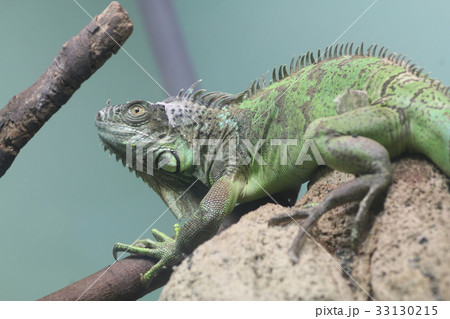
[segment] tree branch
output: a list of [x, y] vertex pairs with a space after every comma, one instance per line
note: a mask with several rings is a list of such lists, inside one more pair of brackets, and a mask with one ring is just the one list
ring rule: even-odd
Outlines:
[[143, 257], [138, 257], [132, 255], [117, 262], [112, 265], [107, 267], [62, 289], [39, 299], [41, 301], [54, 301], [58, 300], [69, 301], [79, 300], [90, 301], [97, 300], [95, 301], [135, 300], [139, 299], [146, 294], [161, 287], [167, 283], [172, 272], [172, 269], [163, 270], [150, 284], [148, 288], [141, 284], [140, 275], [148, 271], [154, 264], [153, 260]]
[[68, 40], [63, 46], [51, 65], [32, 86], [12, 98], [4, 108], [0, 110], [0, 178], [8, 170], [18, 153], [51, 116], [58, 111], [61, 106], [65, 104], [76, 90], [119, 49], [132, 32], [133, 26], [126, 11], [122, 8], [118, 2], [112, 2], [101, 14], [97, 16], [76, 36]]

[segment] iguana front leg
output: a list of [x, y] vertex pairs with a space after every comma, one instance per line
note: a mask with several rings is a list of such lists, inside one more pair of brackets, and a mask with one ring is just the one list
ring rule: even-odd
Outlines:
[[351, 111], [338, 116], [319, 119], [310, 124], [305, 133], [305, 139], [312, 139], [317, 147], [327, 166], [337, 170], [357, 175], [355, 179], [340, 186], [328, 194], [323, 202], [315, 206], [299, 210], [289, 215], [276, 216], [269, 221], [271, 225], [283, 223], [294, 218], [303, 218], [308, 216], [298, 234], [290, 250], [291, 259], [295, 262], [297, 261], [302, 242], [307, 230], [327, 211], [341, 204], [358, 200], [360, 201], [354, 227], [351, 234], [353, 245], [358, 241], [361, 229], [368, 217], [368, 210], [375, 197], [389, 186], [392, 177], [390, 161], [390, 157], [403, 151], [405, 144], [398, 141], [408, 138], [401, 126], [402, 121], [398, 118], [399, 114], [390, 108], [377, 106], [369, 106]]
[[242, 189], [242, 184], [233, 177], [227, 176], [223, 176], [216, 181], [201, 202], [199, 208], [183, 225], [174, 239], [156, 230], [151, 230], [157, 241], [148, 239], [140, 240], [131, 245], [117, 243], [112, 250], [115, 257], [118, 251], [124, 251], [140, 255], [153, 257], [159, 260], [152, 268], [141, 277], [143, 282], [147, 283], [157, 276], [163, 268], [172, 266], [179, 263], [197, 247], [202, 243], [211, 238], [216, 234], [223, 220], [233, 209], [239, 194]]

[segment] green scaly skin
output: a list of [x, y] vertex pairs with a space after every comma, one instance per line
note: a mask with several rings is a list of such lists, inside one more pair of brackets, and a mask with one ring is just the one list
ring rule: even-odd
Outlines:
[[[140, 240], [131, 245], [116, 244], [113, 252], [124, 251], [158, 258], [159, 262], [142, 276], [144, 283], [152, 280], [162, 268], [178, 264], [199, 245], [214, 236], [224, 218], [239, 203], [250, 201], [280, 192], [297, 195], [300, 185], [308, 180], [318, 165], [313, 156], [300, 165], [297, 161], [306, 141], [312, 140], [325, 164], [334, 169], [357, 175], [355, 179], [335, 189], [318, 205], [307, 207], [288, 216], [276, 216], [270, 221], [272, 225], [307, 216], [303, 227], [307, 230], [329, 209], [350, 201], [361, 201], [351, 239], [356, 243], [373, 199], [390, 185], [391, 179], [390, 159], [404, 153], [422, 153], [432, 160], [446, 175], [450, 177], [450, 98], [449, 89], [423, 75], [421, 71], [394, 55], [386, 56], [386, 50], [372, 45], [365, 54], [361, 44], [354, 55], [351, 47], [342, 45], [326, 49], [324, 56], [308, 53], [292, 61], [289, 70], [284, 66], [274, 70], [270, 85], [266, 86], [264, 77], [252, 83], [248, 90], [236, 95], [218, 92], [206, 93], [202, 90], [194, 91], [196, 83], [186, 91], [161, 102], [133, 101], [118, 106], [108, 106], [97, 113], [96, 124], [105, 147], [125, 163], [127, 144], [134, 157], [139, 157], [139, 148], [143, 149], [143, 161], [138, 168], [130, 168], [158, 193], [178, 218], [188, 217], [174, 239], [153, 229], [156, 240]], [[207, 157], [203, 148], [198, 162], [194, 156], [198, 139], [220, 139], [223, 147], [222, 159]], [[300, 231], [290, 251], [292, 260], [297, 261], [304, 233]], [[298, 145], [274, 146], [269, 143], [275, 139], [293, 139]], [[265, 140], [255, 153], [249, 145], [256, 146], [259, 140]], [[315, 156], [312, 146], [306, 154]], [[231, 152], [235, 144], [236, 152]]]

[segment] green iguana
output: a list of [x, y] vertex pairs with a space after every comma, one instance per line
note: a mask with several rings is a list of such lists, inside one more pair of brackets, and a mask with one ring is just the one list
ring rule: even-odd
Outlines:
[[[157, 241], [146, 239], [127, 245], [119, 243], [114, 246], [113, 252], [123, 251], [158, 258], [159, 262], [141, 277], [144, 282], [153, 279], [162, 269], [179, 263], [198, 246], [215, 235], [224, 219], [238, 203], [247, 202], [281, 192], [297, 194], [300, 185], [308, 180], [322, 161], [331, 168], [356, 175], [355, 179], [331, 191], [321, 204], [296, 211], [289, 216], [275, 216], [270, 224], [278, 224], [297, 218], [308, 216], [302, 227], [307, 230], [327, 210], [350, 201], [360, 201], [352, 236], [355, 243], [367, 216], [369, 207], [376, 196], [390, 185], [392, 173], [389, 159], [404, 153], [422, 153], [432, 160], [446, 175], [450, 177], [450, 99], [449, 88], [423, 74], [416, 66], [404, 61], [405, 57], [394, 54], [386, 55], [387, 49], [372, 45], [365, 53], [362, 43], [353, 54], [352, 45], [346, 44], [326, 48], [323, 55], [308, 53], [292, 60], [289, 69], [284, 65], [274, 69], [270, 83], [266, 86], [266, 76], [254, 81], [247, 90], [235, 95], [227, 93], [195, 90], [197, 82], [187, 90], [158, 103], [137, 100], [114, 106], [108, 106], [98, 112], [96, 122], [103, 145], [130, 167], [132, 158], [136, 158], [136, 164], [132, 170], [155, 190], [178, 218], [188, 217], [173, 239], [157, 230], [152, 231]], [[297, 260], [304, 231], [300, 230], [290, 251], [293, 261]]]

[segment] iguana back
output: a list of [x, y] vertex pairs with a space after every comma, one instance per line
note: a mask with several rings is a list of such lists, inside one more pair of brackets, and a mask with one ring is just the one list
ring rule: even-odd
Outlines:
[[[386, 49], [377, 50], [376, 46], [370, 46], [364, 56], [359, 53], [364, 50], [361, 45], [353, 56], [349, 44], [327, 49], [322, 57], [319, 50], [316, 62], [311, 52], [292, 61], [288, 72], [285, 65], [273, 70], [271, 84], [266, 88], [264, 77], [252, 83], [244, 95], [237, 95], [235, 101], [219, 101], [215, 106], [226, 108], [230, 121], [236, 121], [239, 129], [239, 138], [249, 140], [254, 146], [262, 139], [267, 140], [259, 150], [265, 165], [250, 166], [250, 175], [267, 188], [270, 193], [282, 190], [276, 187], [276, 181], [282, 179], [284, 187], [308, 180], [315, 166], [304, 162], [300, 165], [295, 165], [302, 149], [306, 128], [316, 119], [334, 116], [370, 105], [389, 108], [395, 111], [397, 117], [395, 126], [383, 126], [373, 134], [365, 134], [363, 129], [358, 130], [365, 136], [378, 141], [387, 148], [392, 158], [405, 152], [423, 153], [433, 160], [445, 173], [450, 174], [448, 167], [450, 160], [450, 99], [449, 88], [423, 74], [422, 70], [406, 61], [404, 56], [391, 54], [386, 57]], [[281, 149], [278, 145], [269, 145], [275, 139], [291, 139], [297, 141], [297, 147], [291, 144], [287, 149], [287, 166], [280, 166]], [[355, 101], [343, 101], [335, 98], [345, 95], [346, 90], [357, 90], [365, 92], [364, 96], [359, 95]], [[266, 195], [259, 186], [251, 184], [248, 191], [250, 199]], [[369, 127], [372, 120], [360, 112], [352, 121]], [[379, 131], [392, 131], [391, 136], [384, 137]], [[345, 131], [347, 125], [343, 122], [343, 127], [334, 128]]]

